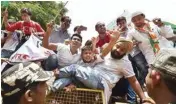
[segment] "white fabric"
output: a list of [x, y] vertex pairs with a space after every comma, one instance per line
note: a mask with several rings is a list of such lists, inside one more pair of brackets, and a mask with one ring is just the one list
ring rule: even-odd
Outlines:
[[168, 38], [166, 37], [162, 34], [160, 29], [157, 27], [159, 26], [157, 26], [151, 22], [150, 21], [150, 25], [151, 27], [153, 32], [158, 36], [159, 44], [159, 45], [161, 49], [164, 48], [173, 48], [173, 44], [165, 38]]
[[7, 62], [3, 62], [1, 65], [1, 73], [3, 71], [5, 67], [8, 63]]
[[8, 41], [7, 39], [3, 47], [2, 48], [2, 49], [14, 51], [19, 42], [17, 41], [19, 40], [16, 40], [11, 37], [9, 37]]
[[105, 61], [101, 63], [96, 65], [93, 69], [98, 71], [100, 76], [107, 81], [107, 82], [109, 86], [109, 88], [113, 88], [115, 85], [120, 79], [121, 78], [124, 76], [125, 76], [125, 78], [131, 77], [135, 75], [133, 69], [131, 65], [131, 62], [129, 61], [127, 56], [123, 56], [125, 57], [119, 60], [111, 58], [110, 54], [108, 54], [108, 55], [105, 59]]
[[38, 60], [42, 59], [46, 59], [49, 55], [54, 54], [55, 54], [54, 52], [45, 48], [41, 46], [42, 43], [43, 42], [36, 37], [37, 36], [31, 35], [29, 39], [13, 54], [11, 56], [9, 60], [9, 61], [14, 62], [25, 62]]
[[173, 32], [173, 30], [171, 26], [169, 25], [165, 25], [161, 27], [160, 26], [160, 31], [163, 36], [167, 38], [169, 38], [175, 36]]
[[[145, 57], [148, 64], [151, 64], [153, 61], [155, 57], [155, 55], [153, 51], [153, 49], [150, 43], [148, 34], [142, 33], [137, 31], [137, 30], [134, 29], [130, 31], [127, 37], [127, 38], [132, 40], [133, 39], [137, 40], [135, 41], [139, 41], [141, 42], [138, 46], [140, 50], [143, 54]], [[161, 49], [163, 47], [161, 39], [162, 39], [161, 35], [160, 37], [157, 29], [153, 24], [150, 24], [153, 32], [157, 35], [157, 40], [159, 40], [159, 45]]]
[[[14, 51], [19, 42], [18, 39], [16, 32], [15, 32], [10, 36], [9, 36], [4, 45], [2, 48], [2, 49]], [[4, 35], [4, 34], [5, 33], [1, 34]], [[2, 39], [2, 36], [1, 37]]]
[[109, 53], [108, 55], [105, 59], [105, 61], [99, 64], [94, 67], [94, 70], [97, 71], [98, 75], [101, 76], [102, 80], [101, 84], [102, 83], [104, 87], [104, 90], [106, 102], [108, 102], [112, 92], [112, 89], [120, 79], [120, 77], [121, 79], [124, 75], [126, 79], [127, 78], [131, 77], [135, 75], [133, 69], [131, 65], [131, 62], [129, 61], [127, 56], [125, 56], [121, 59], [120, 60], [114, 59], [111, 58]]
[[66, 45], [61, 43], [58, 43], [57, 50], [58, 59], [58, 63], [60, 67], [69, 66], [67, 65], [75, 64], [81, 59], [80, 52], [79, 52], [76, 54], [72, 54], [70, 50], [70, 45]]
[[[153, 51], [153, 49], [148, 38], [149, 37], [148, 34], [142, 33], [137, 31], [137, 30], [134, 29], [130, 31], [127, 37], [127, 38], [132, 40], [133, 39], [138, 40], [136, 41], [140, 41], [143, 42], [138, 45], [140, 51], [142, 52], [146, 59], [148, 64], [151, 64], [153, 61], [155, 57], [155, 55]], [[160, 49], [165, 48], [173, 48], [173, 45], [171, 44], [170, 43], [165, 37], [160, 34], [159, 33], [158, 27], [152, 23], [150, 21], [150, 24], [152, 31], [156, 34], [157, 38], [157, 39], [159, 42]]]
[[[173, 30], [170, 25], [165, 25], [159, 28], [160, 32], [160, 36], [161, 35], [165, 38], [170, 38], [174, 36], [175, 36], [173, 32]], [[165, 47], [166, 44], [170, 44], [165, 48], [169, 47], [167, 48], [172, 48], [174, 44], [173, 42], [168, 40], [169, 41], [167, 41], [163, 43]]]
[[108, 82], [107, 84], [105, 80], [102, 80], [102, 83], [104, 87], [104, 92], [105, 100], [106, 104], [108, 104], [110, 97], [112, 93], [112, 89], [110, 88], [109, 87]]

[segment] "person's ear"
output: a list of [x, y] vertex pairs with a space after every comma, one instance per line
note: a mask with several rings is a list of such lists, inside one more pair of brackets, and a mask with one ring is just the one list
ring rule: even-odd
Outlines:
[[31, 102], [33, 101], [33, 92], [31, 90], [27, 90], [24, 95], [24, 96], [26, 100], [26, 101]]
[[160, 73], [155, 70], [152, 70], [151, 75], [151, 76], [153, 83], [154, 86], [157, 85], [161, 84], [160, 83], [161, 78]]

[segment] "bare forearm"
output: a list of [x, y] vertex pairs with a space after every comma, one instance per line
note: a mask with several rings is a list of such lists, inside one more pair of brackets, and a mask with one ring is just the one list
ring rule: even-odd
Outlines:
[[176, 36], [171, 37], [167, 38], [167, 40], [174, 41], [176, 41]]
[[8, 28], [9, 27], [8, 20], [5, 16], [4, 18], [4, 22], [5, 28]]
[[141, 87], [139, 83], [135, 77], [133, 77], [133, 78], [129, 80], [129, 82], [131, 86], [140, 98], [143, 99], [145, 98], [144, 92], [143, 92]]
[[44, 36], [42, 44], [44, 46], [42, 47], [49, 48], [49, 36], [50, 32], [46, 31]]
[[114, 32], [112, 36], [111, 34], [111, 39], [108, 45], [102, 50], [101, 57], [105, 57], [111, 50], [116, 43], [116, 42], [120, 36], [119, 32], [115, 32], [115, 34]]
[[101, 53], [101, 57], [105, 57], [111, 50], [115, 44], [116, 42], [116, 40], [112, 40], [114, 41], [109, 41], [111, 42], [107, 45], [109, 46], [107, 46], [103, 49]]

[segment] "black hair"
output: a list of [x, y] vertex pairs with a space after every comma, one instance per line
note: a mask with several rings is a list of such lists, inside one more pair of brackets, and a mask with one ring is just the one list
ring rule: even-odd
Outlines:
[[54, 55], [51, 55], [45, 60], [41, 62], [42, 64], [42, 68], [46, 71], [52, 71], [57, 68], [59, 67], [58, 64], [58, 59], [57, 55], [53, 54]]
[[116, 19], [116, 23], [118, 23], [123, 20], [127, 21], [125, 20], [127, 19], [123, 16], [121, 16]]
[[91, 50], [92, 52], [92, 47], [90, 46], [86, 46], [85, 44], [85, 46], [81, 48], [81, 52], [83, 52], [87, 50]]
[[21, 13], [26, 13], [31, 16], [32, 14], [32, 12], [30, 8], [22, 8], [21, 11]]
[[74, 36], [78, 37], [81, 41], [82, 43], [82, 36], [79, 34], [76, 33], [71, 36], [71, 41]]
[[75, 32], [79, 27], [80, 26], [75, 26], [73, 31]]
[[119, 59], [123, 58], [126, 54], [125, 53], [121, 55], [120, 54], [119, 52], [114, 49], [114, 50], [111, 51], [111, 57], [114, 59]]
[[92, 40], [88, 40], [85, 42], [85, 46], [92, 46]]

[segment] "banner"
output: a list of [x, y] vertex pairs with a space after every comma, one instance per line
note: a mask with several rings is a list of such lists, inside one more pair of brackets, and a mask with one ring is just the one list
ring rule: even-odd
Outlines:
[[56, 54], [54, 52], [43, 47], [42, 46], [42, 41], [35, 36], [33, 35], [31, 35], [29, 39], [13, 54], [11, 56], [9, 60], [11, 62], [27, 62], [32, 61], [45, 59], [52, 54]]

